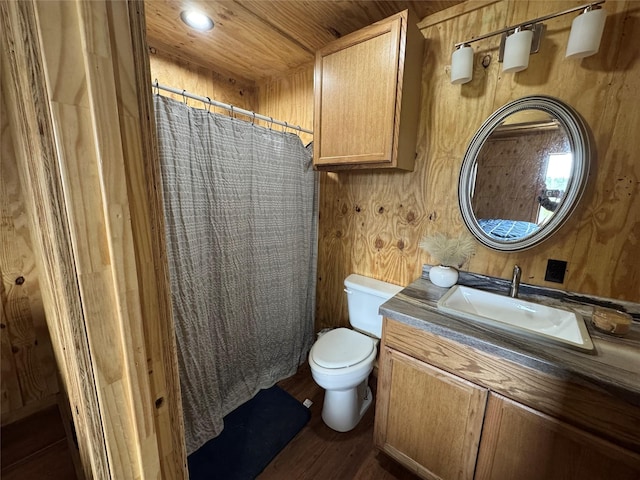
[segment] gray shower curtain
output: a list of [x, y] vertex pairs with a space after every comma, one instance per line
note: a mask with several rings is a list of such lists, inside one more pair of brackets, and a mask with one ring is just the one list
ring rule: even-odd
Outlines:
[[317, 231], [316, 177], [311, 165], [311, 151], [303, 146], [297, 135], [269, 129], [223, 115], [193, 108], [182, 102], [154, 95], [164, 198], [167, 245], [186, 435], [187, 452], [191, 453], [221, 432], [225, 415], [254, 396], [257, 392], [294, 373], [306, 357], [313, 340]]

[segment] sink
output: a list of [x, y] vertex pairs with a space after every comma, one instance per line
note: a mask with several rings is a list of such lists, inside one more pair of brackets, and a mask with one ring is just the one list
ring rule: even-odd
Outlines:
[[577, 313], [573, 311], [544, 305], [480, 290], [460, 285], [454, 285], [438, 302], [437, 306], [440, 311], [464, 317], [464, 318], [516, 332], [530, 334], [584, 350], [593, 351], [594, 347], [583, 318]]

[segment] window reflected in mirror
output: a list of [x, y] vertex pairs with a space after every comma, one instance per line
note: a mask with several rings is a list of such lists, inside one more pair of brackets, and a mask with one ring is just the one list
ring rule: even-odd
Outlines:
[[541, 225], [545, 224], [557, 209], [561, 203], [565, 195], [568, 184], [572, 174], [573, 156], [570, 152], [566, 153], [549, 153], [546, 168], [544, 181], [537, 199], [540, 206], [538, 213], [537, 224]]

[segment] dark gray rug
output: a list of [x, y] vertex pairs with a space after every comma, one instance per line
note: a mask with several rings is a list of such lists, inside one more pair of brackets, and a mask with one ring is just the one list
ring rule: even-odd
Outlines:
[[311, 415], [309, 409], [276, 385], [268, 389], [261, 390], [255, 397], [232, 412], [224, 418], [224, 430], [219, 436], [209, 441], [195, 452], [188, 456], [189, 480], [209, 480], [213, 479], [236, 480], [247, 480], [254, 479], [309, 421]]

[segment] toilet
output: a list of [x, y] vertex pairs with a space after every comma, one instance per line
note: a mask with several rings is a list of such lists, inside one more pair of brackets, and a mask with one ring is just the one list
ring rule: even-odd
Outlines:
[[309, 355], [309, 363], [313, 379], [318, 385], [326, 390], [322, 414], [322, 418], [325, 424], [334, 430], [341, 432], [347, 432], [356, 426], [371, 404], [373, 399], [372, 393], [368, 385], [368, 377], [373, 368], [377, 353], [377, 347], [382, 328], [382, 318], [378, 313], [379, 306], [400, 291], [403, 287], [355, 274], [347, 276], [344, 282], [348, 306], [349, 322], [354, 329], [344, 328], [336, 328], [320, 336], [311, 349]]

